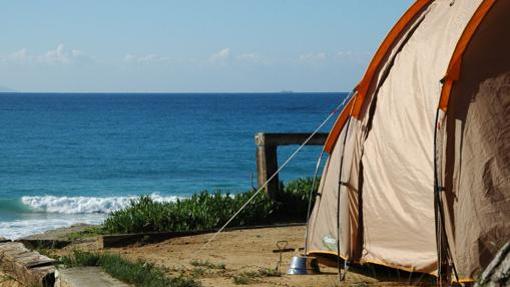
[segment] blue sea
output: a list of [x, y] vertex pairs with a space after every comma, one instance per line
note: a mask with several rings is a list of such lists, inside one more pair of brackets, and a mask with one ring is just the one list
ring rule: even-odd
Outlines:
[[[130, 94], [2, 93], [0, 100], [0, 236], [15, 238], [77, 223], [99, 224], [108, 213], [123, 207], [133, 198], [142, 194], [151, 195], [155, 200], [168, 201], [186, 197], [201, 190], [219, 190], [232, 193], [246, 191], [256, 184], [256, 171], [254, 135], [258, 132], [312, 132], [345, 97], [346, 93], [275, 93], [253, 94], [248, 93], [188, 94]], [[306, 147], [280, 175], [282, 181], [313, 175], [315, 163], [320, 153], [321, 147]], [[283, 162], [297, 146], [279, 147], [279, 163]], [[327, 132], [334, 122], [334, 117], [322, 130]]]

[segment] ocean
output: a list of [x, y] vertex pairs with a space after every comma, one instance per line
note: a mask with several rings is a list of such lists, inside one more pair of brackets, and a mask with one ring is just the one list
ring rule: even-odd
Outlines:
[[[129, 200], [143, 194], [150, 195], [156, 200], [169, 201], [188, 196], [195, 192], [205, 190], [235, 193], [245, 191], [256, 185], [256, 171], [254, 135], [258, 132], [312, 132], [345, 97], [346, 93], [271, 93], [163, 94], [131, 94], [1, 93], [0, 101], [0, 236], [15, 238], [77, 223], [99, 224], [107, 214], [128, 204]], [[321, 147], [305, 147], [279, 176], [284, 181], [312, 175]], [[279, 147], [278, 157], [281, 164], [298, 146]], [[327, 132], [334, 122], [334, 116], [322, 130]]]

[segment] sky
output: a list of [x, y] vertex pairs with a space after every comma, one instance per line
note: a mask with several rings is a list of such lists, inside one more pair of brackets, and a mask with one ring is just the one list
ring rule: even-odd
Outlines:
[[316, 92], [330, 92], [349, 91], [358, 82], [377, 47], [394, 23], [413, 1], [407, 0], [242, 0], [121, 1], [117, 0], [7, 1], [2, 0], [0, 12], [0, 90], [7, 89], [23, 92], [272, 92], [286, 90]]

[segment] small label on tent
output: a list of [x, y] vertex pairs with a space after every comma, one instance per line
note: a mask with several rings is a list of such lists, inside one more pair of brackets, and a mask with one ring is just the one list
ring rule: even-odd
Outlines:
[[330, 235], [331, 234], [326, 234], [322, 239], [323, 246], [329, 250], [334, 251], [338, 250], [337, 249], [337, 239]]

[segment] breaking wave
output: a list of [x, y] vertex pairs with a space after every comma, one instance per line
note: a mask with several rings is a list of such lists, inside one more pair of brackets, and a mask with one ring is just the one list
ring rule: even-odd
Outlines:
[[[138, 198], [138, 196], [112, 197], [62, 196], [56, 196], [46, 195], [44, 196], [24, 196], [20, 198], [4, 199], [0, 199], [0, 218], [5, 217], [0, 222], [0, 236], [12, 239], [15, 239], [30, 235], [39, 233], [58, 228], [68, 227], [75, 224], [101, 224], [107, 216], [107, 214], [120, 209], [129, 205], [130, 201]], [[157, 202], [170, 202], [184, 197], [174, 196], [162, 196], [158, 193], [154, 193], [149, 196]]]
[[[92, 213], [106, 214], [121, 209], [129, 204], [131, 200], [135, 200], [139, 196], [115, 197], [89, 197], [81, 196], [73, 197], [44, 195], [46, 196], [23, 196], [21, 199], [22, 204], [29, 208], [30, 210], [38, 212], [70, 214], [94, 214]], [[162, 196], [156, 193], [149, 195], [152, 199], [158, 202], [170, 202], [182, 198], [177, 196]]]
[[34, 216], [17, 220], [15, 220], [0, 222], [0, 236], [11, 239], [16, 239], [35, 234], [42, 233], [49, 230], [68, 227], [75, 224], [101, 224], [106, 216], [106, 214], [84, 214], [67, 215], [63, 218], [61, 214], [58, 218], [57, 214], [33, 214], [41, 218], [33, 218]]

